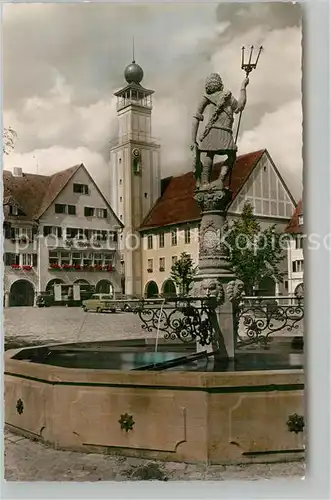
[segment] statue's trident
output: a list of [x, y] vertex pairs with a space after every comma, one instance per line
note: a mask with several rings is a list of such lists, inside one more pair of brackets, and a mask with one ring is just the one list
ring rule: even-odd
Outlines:
[[[252, 63], [252, 59], [254, 48], [254, 46], [250, 46], [250, 51], [248, 63], [245, 63], [245, 47], [242, 47], [241, 52], [242, 50], [242, 54], [241, 69], [245, 71], [246, 75], [246, 79], [247, 78], [254, 68], [255, 69], [256, 69], [260, 55], [263, 49], [262, 45], [259, 49], [255, 62], [256, 63]], [[235, 144], [237, 142], [242, 115], [242, 110], [239, 115], [238, 123], [237, 128], [235, 140]]]

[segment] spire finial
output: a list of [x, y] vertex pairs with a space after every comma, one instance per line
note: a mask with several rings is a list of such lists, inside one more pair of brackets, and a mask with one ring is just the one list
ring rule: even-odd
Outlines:
[[134, 41], [134, 37], [133, 35], [132, 44], [132, 55], [133, 53], [132, 63], [135, 63], [135, 50]]

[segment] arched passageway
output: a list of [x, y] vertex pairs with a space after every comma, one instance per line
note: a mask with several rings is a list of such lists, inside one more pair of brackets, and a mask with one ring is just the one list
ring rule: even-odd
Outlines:
[[147, 283], [145, 287], [145, 294], [144, 294], [146, 298], [150, 298], [157, 297], [159, 294], [158, 286], [157, 285], [154, 281], [151, 281]]
[[46, 286], [46, 291], [49, 292], [54, 293], [54, 285], [59, 284], [64, 284], [64, 281], [62, 279], [56, 278], [49, 281]]
[[18, 306], [34, 306], [34, 298], [35, 294], [34, 285], [30, 281], [22, 279], [16, 281], [11, 285], [9, 299], [9, 307]]
[[74, 284], [88, 285], [90, 284], [87, 280], [83, 279], [76, 279], [78, 280], [74, 281]]
[[170, 278], [163, 283], [162, 290], [162, 292], [163, 296], [167, 297], [176, 296], [177, 292], [176, 293], [176, 288], [174, 283]]
[[109, 280], [105, 280], [105, 279], [99, 281], [96, 286], [96, 293], [108, 294], [113, 296], [114, 294], [114, 288], [112, 284]]

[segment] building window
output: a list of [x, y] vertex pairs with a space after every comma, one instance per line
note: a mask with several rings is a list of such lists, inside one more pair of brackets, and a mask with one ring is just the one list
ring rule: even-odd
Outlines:
[[54, 251], [50, 251], [49, 254], [49, 264], [59, 264], [59, 259], [58, 252]]
[[177, 256], [172, 256], [172, 265], [173, 265], [177, 262], [178, 258]]
[[104, 255], [104, 265], [107, 267], [109, 267], [113, 265], [113, 255], [110, 253], [108, 253]]
[[70, 253], [68, 252], [61, 252], [61, 264], [63, 265], [70, 264]]
[[72, 265], [75, 266], [80, 266], [81, 264], [81, 258], [82, 254], [78, 252], [73, 252], [72, 255]]
[[122, 179], [119, 179], [119, 184], [122, 185]]
[[299, 226], [302, 226], [303, 224], [303, 215], [300, 215], [298, 218], [298, 222]]
[[149, 198], [148, 197], [148, 193], [146, 191], [144, 194], [145, 199]]
[[159, 271], [164, 272], [165, 270], [165, 259], [166, 258], [162, 257], [160, 258], [159, 259]]
[[94, 256], [94, 261], [93, 259], [94, 266], [102, 266], [103, 264], [103, 257], [101, 253], [95, 253]]
[[148, 259], [147, 264], [147, 271], [151, 273], [152, 271], [153, 273], [153, 259]]
[[288, 291], [288, 281], [286, 280], [285, 279], [284, 284], [285, 290]]
[[76, 206], [74, 205], [68, 205], [68, 214], [71, 215], [76, 215]]
[[20, 256], [19, 254], [9, 253], [5, 253], [4, 256], [4, 262], [6, 266], [17, 265], [21, 264], [20, 263]]
[[165, 237], [164, 233], [160, 233], [159, 236], [159, 248], [164, 248], [164, 245]]
[[74, 183], [73, 186], [73, 191], [74, 193], [85, 194], [89, 194], [89, 189], [87, 185], [83, 184], [78, 184]]
[[147, 240], [147, 245], [148, 249], [153, 249], [153, 235], [148, 235]]
[[32, 256], [31, 254], [22, 254], [22, 265], [25, 266], [31, 266], [33, 265]]
[[189, 244], [191, 241], [191, 232], [190, 228], [186, 228], [184, 234], [185, 240], [185, 244]]
[[55, 213], [59, 214], [63, 214], [66, 213], [66, 205], [64, 204], [55, 204]]
[[298, 249], [303, 249], [303, 237], [300, 235], [296, 237], [295, 242], [295, 248]]
[[176, 246], [177, 244], [177, 229], [171, 231], [171, 240], [172, 246]]
[[44, 238], [45, 237], [52, 235], [51, 236], [62, 238], [62, 229], [61, 227], [53, 226], [44, 226], [43, 231]]
[[107, 218], [107, 209], [97, 208], [96, 207], [95, 212], [96, 217], [101, 218]]
[[94, 215], [94, 208], [90, 207], [84, 207], [84, 213], [85, 217], [90, 217]]
[[292, 262], [292, 271], [295, 272], [303, 272], [303, 268], [304, 262], [303, 260], [297, 260]]
[[124, 201], [123, 200], [122, 196], [120, 196], [120, 202]]

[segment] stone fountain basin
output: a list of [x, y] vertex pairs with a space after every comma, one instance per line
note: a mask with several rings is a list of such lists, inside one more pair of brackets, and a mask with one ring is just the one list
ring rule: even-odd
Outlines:
[[[40, 440], [56, 448], [88, 452], [110, 453], [171, 461], [222, 463], [265, 462], [294, 459], [303, 456], [304, 448], [303, 432], [291, 433], [286, 422], [292, 414], [304, 415], [304, 373], [302, 368], [225, 371], [216, 371], [207, 363], [191, 368], [182, 366], [161, 371], [140, 371], [149, 355], [149, 363], [153, 357], [154, 346], [148, 341], [116, 342], [56, 345], [12, 350], [5, 353], [5, 423], [14, 432]], [[106, 352], [120, 369], [111, 369], [62, 366], [63, 360], [72, 357], [75, 351], [80, 352], [91, 352], [102, 351], [103, 360]], [[174, 344], [164, 346], [161, 341], [157, 359], [183, 356], [192, 352], [192, 348]], [[129, 353], [141, 356], [139, 363], [132, 362]], [[117, 358], [123, 359], [123, 352], [126, 365], [119, 363]]]

